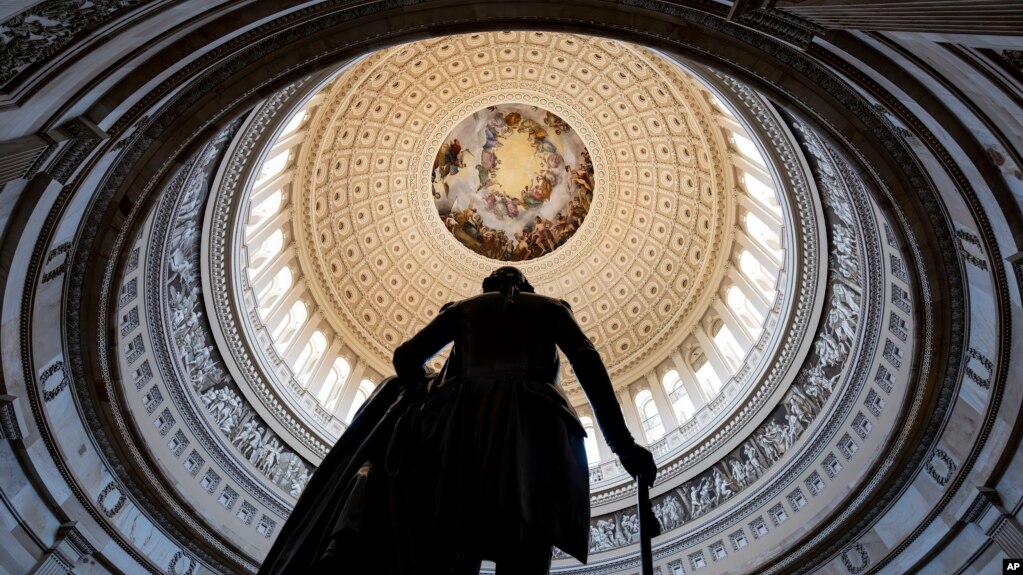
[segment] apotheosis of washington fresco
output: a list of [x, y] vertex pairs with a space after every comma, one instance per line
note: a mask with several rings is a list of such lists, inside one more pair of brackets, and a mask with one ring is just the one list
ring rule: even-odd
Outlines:
[[588, 151], [575, 131], [557, 115], [536, 106], [510, 103], [483, 108], [461, 121], [444, 139], [433, 166], [433, 196], [442, 221], [458, 241], [475, 252], [495, 260], [522, 261], [540, 257], [551, 252], [568, 240], [584, 221], [593, 200], [594, 172]]

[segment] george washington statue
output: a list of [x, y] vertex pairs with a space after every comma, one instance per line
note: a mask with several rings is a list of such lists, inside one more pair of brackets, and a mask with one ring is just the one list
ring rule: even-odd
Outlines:
[[600, 355], [575, 321], [567, 302], [537, 295], [522, 273], [514, 267], [501, 267], [483, 281], [484, 294], [444, 306], [433, 321], [394, 352], [394, 366], [401, 381], [423, 378], [425, 362], [452, 341], [450, 356], [419, 412], [415, 427], [415, 501], [426, 504], [420, 517], [425, 534], [416, 561], [426, 573], [477, 573], [482, 558], [496, 561], [498, 575], [548, 573], [552, 544], [584, 562], [588, 551], [589, 511], [588, 467], [583, 443], [585, 434], [577, 416], [558, 386], [559, 368], [558, 347], [567, 356], [591, 404], [608, 444], [631, 474], [652, 482], [656, 470], [651, 453], [633, 442]]
[[[560, 348], [570, 361], [611, 449], [618, 455], [627, 471], [649, 485], [657, 472], [650, 452], [636, 444], [627, 428], [607, 372], [596, 349], [579, 328], [566, 302], [537, 295], [520, 270], [503, 266], [483, 281], [484, 294], [444, 306], [435, 319], [393, 353], [397, 377], [387, 379], [375, 390], [314, 474], [262, 565], [260, 575], [299, 573], [391, 573], [405, 575], [477, 575], [483, 559], [495, 561], [498, 575], [547, 574], [554, 545], [585, 563], [588, 547], [590, 506], [584, 432], [577, 416], [558, 386]], [[441, 373], [428, 373], [423, 365], [450, 342], [454, 343]]]

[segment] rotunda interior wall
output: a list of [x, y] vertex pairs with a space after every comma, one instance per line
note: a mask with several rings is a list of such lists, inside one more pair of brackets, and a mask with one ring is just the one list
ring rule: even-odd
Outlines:
[[[1003, 261], [1016, 252], [1019, 201], [1005, 159], [1019, 154], [1014, 130], [992, 130], [990, 122], [958, 121], [959, 116], [985, 118], [1016, 108], [1008, 100], [980, 99], [979, 109], [966, 105], [961, 94], [942, 90], [902, 91], [902, 76], [925, 79], [954, 76], [954, 68], [942, 68], [947, 48], [906, 34], [897, 39], [930, 59], [938, 68], [888, 66], [900, 53], [885, 45], [882, 58], [847, 43], [836, 61], [834, 45], [820, 44], [813, 52], [867, 94], [879, 94], [889, 122], [910, 132], [905, 138], [946, 207], [954, 229], [951, 244], [919, 232], [930, 226], [921, 209], [889, 220], [897, 245], [905, 247], [908, 276], [922, 278], [918, 285], [901, 284], [915, 301], [927, 305], [928, 298], [968, 318], [968, 340], [961, 351], [955, 351], [955, 325], [922, 322], [910, 335], [926, 350], [918, 356], [922, 366], [949, 364], [952, 393], [935, 400], [914, 401], [918, 407], [904, 412], [908, 437], [927, 437], [913, 418], [928, 414], [947, 435], [924, 442], [916, 452], [895, 457], [905, 470], [878, 481], [893, 488], [869, 506], [884, 512], [879, 519], [856, 500], [841, 519], [851, 535], [827, 540], [805, 538], [804, 552], [839, 572], [861, 572], [868, 568], [897, 572], [915, 569], [958, 570], [967, 562], [980, 571], [1004, 556], [1013, 543], [1003, 533], [1018, 527], [1019, 488], [1009, 478], [1018, 465], [1020, 377], [1007, 370], [1008, 360], [1023, 343], [1007, 334], [1020, 322], [1018, 261]], [[73, 437], [93, 437], [100, 431], [74, 422], [88, 407], [92, 391], [74, 366], [77, 348], [66, 350], [54, 330], [63, 325], [62, 310], [82, 306], [81, 292], [65, 288], [81, 270], [76, 245], [83, 240], [79, 225], [104, 170], [113, 165], [115, 153], [92, 165], [92, 180], [47, 179], [58, 171], [50, 163], [30, 182], [15, 182], [3, 191], [22, 193], [6, 226], [6, 255], [4, 302], [4, 447], [11, 471], [3, 476], [7, 523], [19, 542], [9, 554], [12, 569], [21, 572], [63, 556], [83, 571], [132, 571], [141, 564], [174, 572], [212, 572], [219, 569], [183, 538], [155, 538], [143, 544], [148, 533], [171, 533], [166, 526], [145, 528], [153, 508], [137, 513], [136, 496], [120, 491], [121, 474], [109, 474], [92, 440], [53, 448], [51, 427]], [[843, 122], [827, 95], [787, 95], [768, 89], [779, 101], [803, 98], [792, 109], [819, 111], [817, 121], [838, 138], [875, 181], [886, 182], [888, 202], [898, 205], [921, 189], [895, 173], [897, 162], [878, 161], [887, 148], [870, 149], [862, 121]], [[667, 573], [678, 562], [714, 564], [719, 552], [715, 539], [658, 562]], [[57, 146], [74, 166], [107, 146], [78, 135]], [[956, 278], [927, 255], [940, 249], [956, 257], [968, 291], [956, 295]], [[1003, 66], [990, 54], [970, 54], [968, 60], [984, 82], [991, 82], [990, 66]], [[973, 154], [987, 135], [1006, 152], [1000, 164], [995, 155]], [[923, 393], [938, 377], [921, 372], [911, 380], [913, 393]], [[71, 182], [81, 190], [74, 204], [64, 203], [63, 182]], [[790, 518], [783, 525], [797, 525], [790, 501], [779, 501]], [[725, 549], [730, 559], [748, 568], [741, 551]], [[45, 218], [55, 201], [64, 218]], [[59, 528], [68, 517], [79, 523], [73, 530]], [[958, 306], [959, 298], [969, 301], [968, 316]], [[759, 70], [770, 74], [777, 62], [767, 62]], [[811, 497], [807, 513], [824, 501]], [[888, 323], [884, 337], [899, 339]], [[894, 287], [884, 298], [896, 306]], [[113, 217], [106, 222], [121, 226], [123, 218]], [[842, 65], [854, 61], [863, 73]], [[872, 441], [882, 436], [876, 429], [867, 436]], [[110, 210], [132, 209], [130, 201]], [[30, 297], [21, 299], [28, 278]], [[994, 484], [994, 494], [977, 488]], [[863, 454], [876, 452], [865, 441]], [[230, 551], [214, 550], [214, 556], [230, 555]], [[58, 393], [47, 403], [46, 391]]]

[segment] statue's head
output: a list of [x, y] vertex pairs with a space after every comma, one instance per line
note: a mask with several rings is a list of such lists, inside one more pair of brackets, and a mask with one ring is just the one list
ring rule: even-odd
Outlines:
[[530, 293], [535, 293], [534, 289], [525, 276], [519, 269], [511, 266], [504, 266], [497, 269], [484, 279], [482, 284], [482, 288], [485, 293], [490, 292], [501, 292], [508, 296], [514, 297], [514, 293], [520, 291]]

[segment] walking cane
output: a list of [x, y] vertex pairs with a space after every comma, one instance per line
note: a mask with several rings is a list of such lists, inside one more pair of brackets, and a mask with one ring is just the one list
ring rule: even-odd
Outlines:
[[653, 513], [649, 496], [649, 488], [645, 479], [641, 476], [637, 476], [638, 494], [638, 513], [640, 528], [641, 575], [653, 575], [652, 549], [651, 542], [652, 538], [661, 534], [661, 527], [656, 517]]

